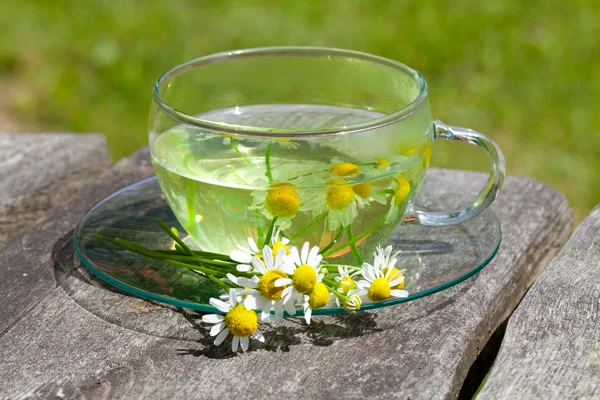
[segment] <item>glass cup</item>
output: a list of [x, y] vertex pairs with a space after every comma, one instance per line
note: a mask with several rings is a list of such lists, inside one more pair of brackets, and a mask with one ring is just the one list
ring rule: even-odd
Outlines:
[[[167, 202], [185, 230], [202, 250], [228, 254], [240, 246], [250, 253], [256, 253], [265, 245], [278, 247], [287, 244], [286, 238], [299, 247], [306, 241], [319, 246], [323, 255], [340, 263], [359, 263], [371, 256], [377, 245], [384, 244], [401, 223], [413, 223], [431, 226], [458, 224], [479, 214], [493, 201], [503, 182], [505, 171], [504, 158], [498, 146], [486, 136], [468, 129], [449, 126], [432, 119], [425, 80], [418, 72], [398, 62], [358, 52], [325, 48], [279, 47], [235, 51], [199, 58], [176, 67], [161, 76], [154, 87], [149, 123], [149, 141], [154, 168]], [[489, 154], [492, 166], [489, 180], [471, 205], [448, 212], [426, 212], [415, 207], [414, 200], [429, 164], [433, 141], [438, 138], [466, 142], [480, 146]]]

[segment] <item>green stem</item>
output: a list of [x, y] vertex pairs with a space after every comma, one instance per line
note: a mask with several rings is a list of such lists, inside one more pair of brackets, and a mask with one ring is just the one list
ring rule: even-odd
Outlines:
[[[361, 265], [363, 261], [359, 253], [355, 242], [351, 242], [350, 245], [351, 251], [355, 259], [359, 265]], [[349, 240], [352, 240], [354, 236], [353, 235], [352, 226], [351, 224], [347, 226], [346, 230], [347, 236]]]
[[190, 248], [168, 227], [162, 219], [158, 218], [157, 217], [157, 222], [174, 241], [190, 255], [194, 255], [193, 254]]
[[208, 278], [215, 283], [220, 286], [224, 289], [226, 293], [228, 293], [230, 288], [229, 287], [229, 286], [222, 281], [215, 277], [211, 275], [207, 275]]
[[269, 184], [273, 184], [273, 179], [271, 167], [270, 155], [273, 144], [273, 142], [270, 142], [267, 147], [266, 149], [265, 158], [266, 170], [265, 174], [268, 178]]
[[316, 224], [322, 220], [327, 216], [328, 212], [324, 212], [313, 219], [307, 224], [305, 225], [296, 232], [290, 239], [292, 241], [294, 240], [311, 228]]
[[230, 144], [231, 146], [234, 150], [246, 163], [251, 164], [253, 163], [239, 150], [239, 149], [233, 138], [230, 138]]
[[373, 225], [369, 228], [358, 235], [339, 246], [328, 250], [328, 251], [322, 253], [322, 255], [326, 257], [337, 252], [354, 243], [355, 243], [371, 233], [380, 226], [385, 223], [385, 217], [384, 217], [378, 221]]
[[329, 291], [335, 295], [341, 300], [346, 301], [346, 296], [338, 292], [337, 291], [336, 289], [332, 288], [327, 285], [325, 285]]
[[258, 238], [262, 238], [264, 233], [263, 222], [263, 218], [261, 213], [258, 209], [256, 210], [255, 211], [255, 218], [258, 236]]
[[334, 238], [325, 248], [321, 249], [319, 253], [322, 254], [328, 251], [340, 238], [344, 230], [342, 226], [341, 225], [335, 237]]
[[278, 218], [278, 217], [275, 216], [273, 219], [271, 224], [267, 232], [267, 236], [265, 238], [264, 242], [263, 242], [261, 247], [259, 250], [266, 245], [268, 245], [269, 244], [275, 228], [275, 224]]

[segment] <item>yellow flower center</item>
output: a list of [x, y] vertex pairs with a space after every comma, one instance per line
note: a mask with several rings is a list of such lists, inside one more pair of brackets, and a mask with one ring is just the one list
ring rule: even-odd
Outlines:
[[[394, 267], [393, 267], [390, 275], [390, 279], [394, 277], [396, 275], [400, 273], [400, 275], [402, 275], [398, 269]], [[394, 286], [390, 288], [392, 289], [403, 289], [404, 285], [404, 279], [402, 282]], [[387, 275], [387, 271], [388, 267], [387, 267], [383, 269], [383, 273]]]
[[[330, 188], [327, 192], [326, 199], [326, 204], [328, 208], [337, 210], [342, 209], [349, 205], [353, 201], [354, 197], [354, 193], [351, 186], [338, 186]], [[347, 181], [343, 180], [331, 180], [325, 183], [328, 185], [341, 184], [347, 183]]]
[[398, 205], [402, 204], [407, 198], [410, 192], [410, 185], [409, 181], [405, 178], [401, 176], [399, 176], [397, 182], [397, 188], [395, 192], [395, 204]]
[[361, 184], [355, 185], [353, 187], [353, 191], [362, 198], [366, 200], [369, 196], [371, 191], [372, 186], [372, 182], [366, 182]]
[[391, 289], [388, 280], [382, 277], [375, 279], [371, 285], [368, 291], [368, 297], [373, 301], [381, 301], [385, 300], [389, 298], [391, 294]]
[[262, 296], [270, 300], [274, 300], [276, 301], [281, 299], [284, 287], [275, 287], [275, 281], [280, 278], [286, 278], [287, 276], [285, 273], [279, 270], [269, 270], [261, 277], [258, 283], [258, 289]]
[[294, 272], [292, 280], [293, 285], [297, 292], [302, 293], [306, 293], [312, 290], [315, 286], [317, 279], [317, 275], [314, 269], [310, 265], [304, 264], [297, 268]]
[[405, 156], [409, 156], [415, 153], [417, 149], [417, 147], [405, 144], [400, 146], [400, 154], [404, 155]]
[[315, 310], [324, 306], [328, 303], [329, 299], [329, 292], [327, 288], [323, 283], [320, 282], [315, 285], [313, 289], [309, 294], [309, 298], [308, 302], [311, 309]]
[[381, 168], [385, 168], [389, 167], [390, 163], [389, 161], [383, 158], [376, 158], [376, 162], [380, 165], [377, 167]]
[[254, 311], [248, 310], [242, 305], [240, 304], [231, 309], [225, 316], [225, 322], [228, 328], [235, 336], [242, 337], [246, 337], [252, 335], [256, 330], [258, 326], [258, 320], [257, 315]]
[[348, 291], [356, 288], [356, 285], [354, 281], [350, 276], [345, 276], [347, 277], [342, 278], [338, 284], [338, 288], [342, 289], [342, 294], [347, 295]]
[[284, 248], [285, 250], [286, 255], [290, 255], [290, 251], [289, 247], [282, 242], [280, 241], [278, 241], [274, 243], [272, 251], [274, 256], [276, 255], [280, 248]]
[[272, 187], [267, 192], [264, 203], [266, 208], [272, 215], [283, 218], [290, 218], [296, 215], [300, 206], [300, 198], [296, 191], [296, 186], [288, 183], [276, 183], [270, 186]]
[[347, 162], [344, 162], [333, 165], [330, 169], [330, 171], [339, 176], [350, 176], [358, 174], [360, 171], [360, 167], [355, 164]]
[[430, 145], [424, 145], [420, 150], [420, 155], [422, 158], [422, 164], [424, 168], [428, 168], [430, 162], [432, 150]]

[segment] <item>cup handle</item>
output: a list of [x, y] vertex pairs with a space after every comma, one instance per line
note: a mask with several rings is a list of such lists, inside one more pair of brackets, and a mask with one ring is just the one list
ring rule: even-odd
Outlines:
[[487, 152], [492, 164], [492, 168], [488, 181], [484, 188], [479, 192], [475, 201], [466, 207], [450, 212], [427, 212], [415, 209], [409, 212], [403, 221], [405, 223], [415, 223], [426, 226], [447, 226], [461, 223], [478, 215], [490, 205], [497, 195], [504, 181], [505, 173], [505, 161], [504, 156], [499, 147], [488, 137], [480, 133], [470, 129], [451, 126], [445, 124], [439, 121], [435, 121], [434, 125], [435, 139], [441, 138], [448, 140], [455, 140], [477, 145], [483, 148]]

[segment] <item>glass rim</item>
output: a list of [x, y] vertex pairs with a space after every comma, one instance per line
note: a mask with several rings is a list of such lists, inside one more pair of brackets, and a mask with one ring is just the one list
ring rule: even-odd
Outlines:
[[[287, 47], [269, 47], [238, 50], [217, 53], [194, 59], [176, 66], [160, 76], [154, 85], [152, 92], [154, 102], [159, 109], [174, 119], [184, 123], [213, 131], [241, 135], [269, 137], [284, 137], [288, 138], [321, 135], [329, 135], [348, 134], [382, 127], [396, 122], [413, 114], [423, 103], [427, 96], [427, 83], [419, 72], [397, 61], [357, 51], [332, 48], [314, 47]], [[372, 62], [384, 66], [390, 67], [411, 77], [419, 89], [419, 94], [412, 102], [386, 115], [356, 123], [341, 126], [310, 129], [270, 128], [231, 124], [215, 122], [182, 112], [164, 101], [159, 92], [159, 88], [173, 78], [190, 70], [209, 64], [242, 58], [270, 56], [283, 56], [281, 55], [302, 56], [323, 56], [346, 57]]]

